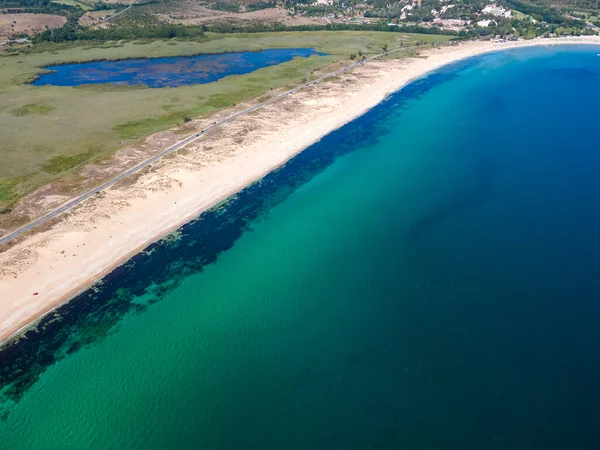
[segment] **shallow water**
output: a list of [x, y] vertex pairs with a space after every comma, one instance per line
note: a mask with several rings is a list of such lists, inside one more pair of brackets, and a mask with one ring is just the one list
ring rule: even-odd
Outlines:
[[289, 61], [296, 57], [306, 57], [323, 54], [309, 48], [292, 48], [290, 49], [271, 49], [254, 52], [236, 52], [217, 54], [205, 54], [193, 56], [129, 59], [114, 61], [106, 60], [100, 61], [49, 66], [44, 68], [52, 72], [42, 74], [34, 81], [34, 85], [79, 86], [77, 85], [110, 83], [121, 85], [145, 85], [152, 88], [169, 87], [209, 83], [231, 75], [242, 75], [266, 67]]
[[113, 273], [103, 283], [52, 315], [23, 340], [0, 353], [4, 419], [0, 424], [0, 445], [12, 449], [109, 448], [304, 449], [430, 448], [447, 449], [588, 449], [598, 447], [600, 350], [600, 142], [594, 109], [600, 100], [598, 47], [563, 47], [509, 51], [475, 58], [443, 69], [413, 83], [364, 116], [328, 136], [221, 207], [184, 226], [176, 236], [156, 244]]

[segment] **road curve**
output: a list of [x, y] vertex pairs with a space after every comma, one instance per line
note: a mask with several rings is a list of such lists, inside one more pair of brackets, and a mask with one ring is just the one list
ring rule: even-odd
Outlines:
[[126, 8], [116, 13], [111, 16], [101, 20], [98, 22], [101, 23], [106, 22], [122, 14], [132, 8], [137, 2], [135, 2], [131, 4]]
[[97, 194], [110, 188], [123, 179], [140, 171], [151, 164], [199, 139], [207, 132], [215, 128], [230, 122], [241, 116], [260, 109], [269, 104], [289, 96], [300, 90], [322, 81], [327, 78], [338, 75], [346, 71], [373, 60], [404, 49], [401, 47], [357, 61], [302, 85], [278, 95], [256, 105], [245, 109], [234, 114], [218, 122], [216, 122], [204, 129], [191, 135], [167, 148], [150, 158], [129, 169], [116, 177], [89, 191], [73, 199], [67, 203], [42, 216], [6, 235], [0, 237], [0, 245], [3, 245], [23, 234], [48, 221], [70, 210], [81, 203]]

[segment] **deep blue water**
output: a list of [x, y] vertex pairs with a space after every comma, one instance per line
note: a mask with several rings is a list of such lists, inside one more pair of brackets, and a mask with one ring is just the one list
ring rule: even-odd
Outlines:
[[254, 52], [239, 52], [158, 58], [130, 59], [114, 61], [110, 60], [49, 66], [44, 68], [53, 71], [41, 75], [34, 81], [34, 85], [76, 86], [86, 84], [98, 84], [109, 83], [125, 85], [144, 85], [154, 88], [210, 83], [230, 75], [241, 75], [266, 67], [289, 61], [296, 57], [306, 57], [323, 54], [309, 48], [293, 48], [289, 49], [271, 49]]
[[600, 141], [595, 110], [600, 101], [600, 49], [590, 46], [517, 50], [482, 56], [449, 66], [416, 81], [356, 121], [332, 133], [223, 205], [181, 228], [179, 238], [158, 242], [109, 275], [101, 284], [55, 312], [22, 339], [0, 352], [1, 413], [0, 442], [9, 449], [99, 448], [314, 449], [600, 449]]

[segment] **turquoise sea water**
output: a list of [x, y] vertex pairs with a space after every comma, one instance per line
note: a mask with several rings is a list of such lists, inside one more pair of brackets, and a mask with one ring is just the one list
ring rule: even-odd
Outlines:
[[42, 323], [38, 330], [0, 352], [2, 412], [0, 447], [10, 449], [551, 449], [591, 449], [600, 447], [600, 207], [600, 138], [595, 110], [600, 102], [600, 60], [594, 47], [556, 47], [502, 52], [460, 62], [416, 81], [361, 118], [333, 133], [218, 209], [183, 227], [176, 236], [156, 244]]
[[112, 61], [108, 60], [48, 66], [44, 68], [52, 71], [41, 75], [32, 84], [37, 85], [75, 86], [89, 84], [111, 83], [121, 85], [144, 85], [154, 88], [210, 83], [231, 75], [242, 75], [261, 68], [282, 63], [297, 57], [308, 57], [314, 55], [325, 55], [309, 48], [290, 48], [288, 49], [270, 49], [253, 52], [233, 52], [217, 54], [205, 54], [190, 56], [128, 59]]

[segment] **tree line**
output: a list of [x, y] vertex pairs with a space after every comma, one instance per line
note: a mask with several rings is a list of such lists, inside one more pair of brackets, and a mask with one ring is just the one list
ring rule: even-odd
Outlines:
[[111, 41], [145, 39], [161, 39], [184, 38], [198, 37], [204, 35], [204, 29], [201, 27], [195, 27], [180, 25], [171, 25], [167, 24], [163, 25], [145, 26], [121, 27], [110, 27], [106, 29], [100, 29], [82, 28], [78, 27], [76, 22], [70, 20], [61, 29], [49, 30], [36, 34], [33, 38], [33, 42], [57, 42], [80, 41]]
[[206, 31], [218, 33], [241, 33], [262, 32], [285, 31], [376, 31], [395, 32], [438, 35], [444, 35], [457, 36], [456, 32], [448, 30], [442, 30], [436, 27], [426, 28], [418, 26], [391, 26], [386, 23], [366, 24], [332, 23], [324, 25], [312, 24], [288, 26], [277, 23], [257, 23], [249, 25], [237, 25], [226, 22], [211, 24], [206, 27]]
[[244, 33], [290, 31], [342, 31], [346, 30], [359, 31], [381, 31], [426, 34], [439, 34], [456, 36], [457, 32], [441, 30], [437, 28], [426, 28], [415, 26], [398, 27], [385, 24], [339, 24], [335, 23], [324, 25], [305, 25], [287, 26], [276, 23], [255, 23], [248, 25], [236, 25], [224, 22], [204, 26], [193, 26], [164, 24], [159, 22], [149, 25], [112, 26], [105, 29], [95, 29], [79, 27], [76, 20], [69, 19], [66, 25], [59, 29], [49, 30], [36, 34], [33, 38], [34, 42], [100, 41], [108, 41], [146, 39], [165, 39], [202, 37], [206, 31], [223, 34], [232, 33]]

